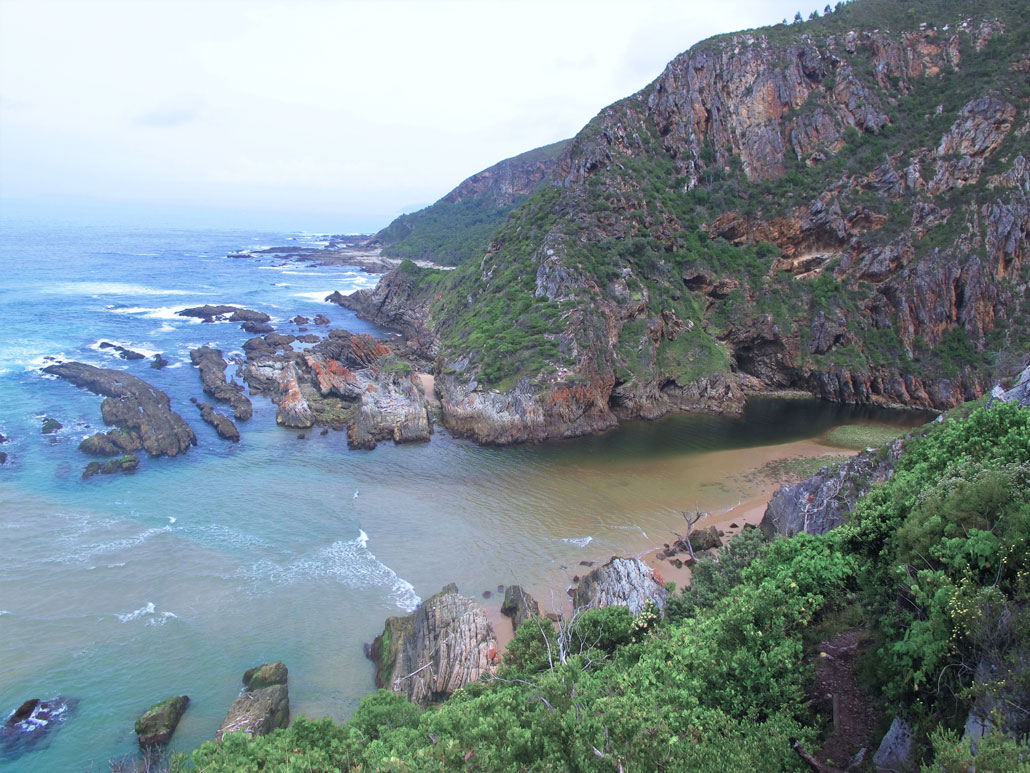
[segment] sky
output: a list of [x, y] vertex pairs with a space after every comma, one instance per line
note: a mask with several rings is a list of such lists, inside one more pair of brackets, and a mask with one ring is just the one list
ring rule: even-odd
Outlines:
[[347, 232], [377, 231], [397, 215], [430, 204], [470, 175], [517, 153], [575, 135], [603, 107], [646, 86], [674, 56], [713, 34], [775, 23], [822, 6], [802, 0], [548, 0], [290, 0], [205, 0], [0, 0], [0, 219], [27, 216], [46, 219]]

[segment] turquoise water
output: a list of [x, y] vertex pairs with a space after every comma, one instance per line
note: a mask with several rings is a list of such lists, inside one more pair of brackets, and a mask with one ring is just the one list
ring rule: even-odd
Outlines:
[[[0, 323], [0, 427], [10, 459], [0, 470], [0, 711], [5, 716], [27, 698], [63, 695], [81, 700], [74, 715], [50, 737], [48, 746], [0, 764], [3, 770], [107, 770], [107, 760], [135, 752], [132, 722], [149, 705], [176, 693], [193, 699], [172, 746], [186, 750], [211, 737], [239, 689], [244, 669], [279, 658], [289, 666], [292, 713], [344, 719], [374, 686], [372, 669], [361, 653], [388, 615], [402, 614], [450, 580], [471, 596], [495, 590], [487, 605], [496, 613], [496, 585], [521, 581], [546, 602], [560, 599], [578, 561], [637, 551], [664, 540], [683, 506], [717, 510], [737, 504], [745, 487], [735, 475], [748, 469], [750, 449], [814, 437], [834, 426], [855, 420], [917, 424], [917, 416], [811, 402], [755, 401], [742, 418], [681, 416], [655, 423], [635, 423], [601, 438], [505, 449], [477, 447], [438, 431], [430, 443], [349, 452], [344, 434], [309, 432], [304, 440], [274, 424], [274, 406], [259, 397], [238, 446], [220, 440], [187, 400], [202, 396], [199, 374], [189, 365], [188, 350], [204, 343], [237, 353], [248, 336], [231, 323], [205, 324], [175, 316], [174, 310], [205, 303], [232, 303], [268, 312], [284, 330], [293, 315], [325, 313], [337, 327], [389, 335], [320, 300], [329, 292], [371, 286], [377, 278], [356, 270], [224, 257], [237, 249], [312, 240], [299, 234], [66, 228], [5, 223], [0, 232]], [[128, 370], [164, 390], [198, 435], [199, 446], [178, 459], [143, 459], [138, 474], [79, 479], [87, 459], [75, 449], [80, 439], [101, 428], [100, 398], [39, 373], [50, 356]], [[145, 353], [160, 352], [173, 364], [161, 371], [111, 356], [96, 346], [105, 339]], [[39, 434], [44, 414], [65, 424], [54, 437]]]

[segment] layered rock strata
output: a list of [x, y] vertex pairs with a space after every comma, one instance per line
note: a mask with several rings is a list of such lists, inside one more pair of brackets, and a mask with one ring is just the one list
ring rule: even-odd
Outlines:
[[610, 561], [583, 577], [573, 596], [574, 605], [578, 609], [592, 609], [610, 606], [627, 606], [633, 615], [638, 615], [648, 602], [652, 602], [663, 611], [668, 594], [662, 579], [641, 560], [613, 557]]
[[442, 700], [465, 685], [479, 680], [481, 676], [494, 673], [497, 663], [497, 642], [484, 610], [471, 599], [459, 595], [455, 584], [448, 584], [437, 594], [422, 602], [416, 610], [408, 616], [387, 618], [383, 633], [374, 640], [368, 655], [376, 664], [376, 685], [404, 695], [417, 704], [425, 705]]

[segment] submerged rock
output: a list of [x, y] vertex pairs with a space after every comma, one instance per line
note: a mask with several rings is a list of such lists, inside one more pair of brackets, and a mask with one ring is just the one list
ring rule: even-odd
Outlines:
[[168, 395], [140, 379], [125, 372], [99, 368], [79, 362], [67, 362], [49, 366], [43, 371], [65, 379], [76, 385], [106, 397], [101, 406], [104, 423], [117, 426], [137, 436], [143, 449], [153, 456], [163, 455], [175, 456], [186, 451], [197, 442], [193, 431], [178, 413], [171, 410]]
[[505, 588], [504, 597], [500, 612], [512, 620], [513, 629], [517, 630], [523, 623], [532, 618], [542, 616], [540, 604], [518, 584]]
[[161, 370], [169, 364], [169, 361], [163, 357], [162, 353], [157, 353], [152, 356], [152, 360], [150, 364], [150, 368]]
[[44, 417], [41, 429], [41, 434], [52, 434], [63, 428], [62, 423], [51, 417]]
[[167, 699], [152, 706], [136, 720], [134, 727], [141, 749], [150, 746], [167, 744], [175, 730], [189, 703], [189, 697], [184, 695]]
[[459, 595], [453, 582], [424, 602], [409, 616], [388, 618], [383, 631], [374, 641], [368, 655], [376, 663], [376, 682], [378, 686], [390, 689], [421, 705], [425, 705], [442, 700], [465, 685], [479, 680], [480, 676], [493, 673], [497, 663], [497, 645], [493, 630], [484, 610], [471, 599]]
[[109, 349], [115, 351], [121, 359], [128, 360], [138, 360], [145, 359], [145, 355], [117, 344], [106, 341], [99, 342], [99, 349]]
[[119, 458], [110, 460], [105, 463], [94, 461], [89, 462], [82, 475], [83, 480], [98, 474], [115, 474], [120, 472], [127, 473], [135, 472], [139, 465], [139, 461], [137, 457], [131, 454], [127, 454]]
[[266, 323], [253, 321], [246, 321], [241, 325], [241, 329], [246, 332], [257, 335], [265, 334], [274, 332], [274, 327]]
[[8, 761], [16, 759], [26, 752], [45, 747], [51, 734], [73, 713], [78, 703], [77, 699], [58, 696], [49, 700], [31, 699], [26, 701], [9, 716], [0, 728], [0, 761]]
[[663, 611], [668, 594], [662, 579], [641, 560], [613, 557], [608, 563], [595, 569], [585, 576], [573, 596], [575, 608], [591, 609], [612, 606], [627, 606], [633, 615], [637, 615], [649, 601], [654, 602], [659, 609]]
[[267, 734], [276, 729], [288, 727], [289, 721], [288, 670], [281, 661], [246, 670], [243, 678], [244, 690], [232, 705], [215, 737], [216, 741], [231, 733], [242, 732], [252, 737]]

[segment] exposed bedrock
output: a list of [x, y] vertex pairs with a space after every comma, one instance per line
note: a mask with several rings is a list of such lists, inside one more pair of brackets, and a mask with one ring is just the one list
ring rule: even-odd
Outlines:
[[267, 336], [246, 342], [247, 359], [244, 376], [252, 391], [269, 396], [277, 405], [277, 422], [286, 427], [303, 429], [318, 424], [348, 430], [348, 444], [354, 448], [374, 448], [378, 441], [389, 440], [399, 443], [429, 440], [432, 430], [426, 403], [412, 365], [397, 355], [391, 346], [366, 335], [354, 335], [344, 330], [330, 330], [328, 336], [304, 352], [295, 352], [289, 344], [293, 337]]
[[196, 398], [191, 398], [191, 402], [195, 404], [200, 412], [202, 418], [205, 422], [213, 427], [221, 438], [234, 442], [239, 442], [240, 438], [240, 434], [238, 429], [234, 423], [227, 417], [215, 411], [210, 404], [198, 402]]
[[649, 601], [663, 611], [668, 594], [661, 577], [639, 559], [613, 557], [609, 562], [593, 570], [583, 578], [575, 591], [573, 599], [576, 608], [590, 609], [611, 606], [627, 606], [633, 615], [638, 615]]
[[455, 584], [448, 584], [437, 594], [422, 602], [414, 612], [407, 616], [388, 618], [382, 634], [375, 638], [368, 655], [376, 664], [376, 685], [396, 691], [421, 706], [440, 701], [467, 684], [478, 681], [481, 676], [495, 672], [497, 661], [497, 645], [493, 630], [483, 609], [471, 599], [459, 595]]
[[526, 621], [536, 617], [540, 617], [543, 613], [539, 602], [519, 585], [513, 585], [506, 588], [501, 610], [503, 614], [511, 619], [513, 629], [517, 630]]
[[191, 361], [200, 371], [204, 392], [213, 398], [231, 405], [236, 419], [242, 421], [248, 420], [252, 415], [252, 404], [243, 392], [243, 387], [231, 378], [227, 380], [225, 374], [228, 364], [224, 358], [221, 350], [203, 346], [190, 351]]
[[98, 368], [84, 363], [68, 362], [49, 366], [43, 371], [67, 380], [75, 385], [106, 397], [100, 406], [104, 423], [118, 427], [136, 436], [143, 449], [153, 456], [176, 456], [189, 450], [197, 442], [194, 432], [178, 413], [171, 410], [168, 395], [144, 381], [125, 372]]
[[242, 732], [252, 737], [268, 734], [276, 729], [288, 727], [289, 721], [288, 670], [281, 661], [270, 664], [265, 664], [248, 670], [243, 677], [244, 690], [232, 705], [215, 737], [216, 742], [231, 733]]

